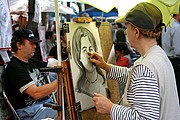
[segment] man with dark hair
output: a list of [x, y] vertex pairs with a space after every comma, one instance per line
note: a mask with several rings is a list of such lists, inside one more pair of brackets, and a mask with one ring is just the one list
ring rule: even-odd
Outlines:
[[126, 38], [124, 33], [123, 26], [120, 22], [116, 22], [115, 24], [114, 22], [114, 28], [116, 29], [115, 36], [115, 41], [114, 39], [115, 43], [123, 42], [126, 42]]
[[[66, 41], [67, 42], [66, 38], [66, 34], [65, 30], [62, 29], [60, 32], [61, 46], [61, 52], [62, 60], [66, 60], [68, 58], [68, 54], [66, 50], [67, 46], [67, 45]], [[55, 47], [52, 47], [49, 53], [48, 58], [53, 58], [58, 59], [57, 56], [57, 45], [53, 46]]]
[[7, 66], [3, 75], [5, 91], [12, 105], [15, 109], [21, 119], [22, 120], [40, 120], [46, 118], [50, 118], [57, 119], [57, 111], [53, 110], [50, 108], [43, 107], [43, 103], [48, 103], [52, 101], [49, 97], [49, 96], [52, 92], [56, 90], [57, 86], [57, 79], [53, 82], [48, 84], [44, 81], [44, 77], [42, 75], [39, 70], [39, 68], [49, 66], [49, 64], [47, 63], [38, 61], [31, 58], [34, 54], [36, 46], [35, 43], [42, 41], [34, 37], [34, 35], [31, 30], [27, 29], [21, 29], [14, 32], [11, 44], [11, 48], [14, 53], [14, 55], [11, 59], [10, 63]]
[[54, 32], [52, 31], [46, 31], [45, 37], [46, 39], [46, 51], [47, 57], [52, 47], [56, 45]]

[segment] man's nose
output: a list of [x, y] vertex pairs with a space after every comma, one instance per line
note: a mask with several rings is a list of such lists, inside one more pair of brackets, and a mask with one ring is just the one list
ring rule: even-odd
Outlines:
[[33, 47], [36, 48], [37, 47], [36, 44], [33, 44]]

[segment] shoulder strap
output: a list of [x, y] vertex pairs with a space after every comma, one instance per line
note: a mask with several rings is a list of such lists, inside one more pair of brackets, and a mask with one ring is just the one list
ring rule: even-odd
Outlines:
[[134, 66], [131, 71], [127, 80], [126, 85], [124, 91], [124, 93], [118, 103], [119, 104], [121, 104], [127, 106], [132, 106], [128, 103], [127, 96], [127, 91], [131, 81], [132, 75], [134, 71], [134, 68], [135, 70], [136, 66]]

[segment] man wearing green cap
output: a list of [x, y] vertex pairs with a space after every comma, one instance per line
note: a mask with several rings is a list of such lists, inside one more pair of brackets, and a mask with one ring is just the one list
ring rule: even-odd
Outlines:
[[126, 84], [124, 93], [123, 98], [120, 105], [112, 103], [110, 100], [98, 93], [95, 93], [93, 99], [95, 105], [98, 112], [104, 114], [110, 114], [111, 120], [180, 120], [180, 110], [176, 85], [174, 73], [171, 63], [163, 50], [157, 44], [156, 38], [160, 36], [162, 30], [162, 26], [165, 26], [162, 22], [162, 15], [159, 9], [155, 6], [147, 2], [143, 2], [138, 4], [133, 8], [122, 18], [117, 19], [116, 21], [125, 23], [126, 27], [126, 34], [130, 43], [131, 47], [137, 49], [141, 56], [134, 64], [133, 68], [128, 68], [111, 65], [105, 62], [103, 58], [97, 53], [88, 54], [92, 57], [90, 60], [98, 66], [102, 68], [107, 71], [107, 78], [113, 79]]

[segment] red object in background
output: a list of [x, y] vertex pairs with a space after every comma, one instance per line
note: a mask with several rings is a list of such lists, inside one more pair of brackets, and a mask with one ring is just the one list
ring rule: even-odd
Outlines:
[[124, 57], [119, 57], [117, 61], [116, 65], [124, 67], [129, 67], [130, 62], [128, 58], [123, 56]]

